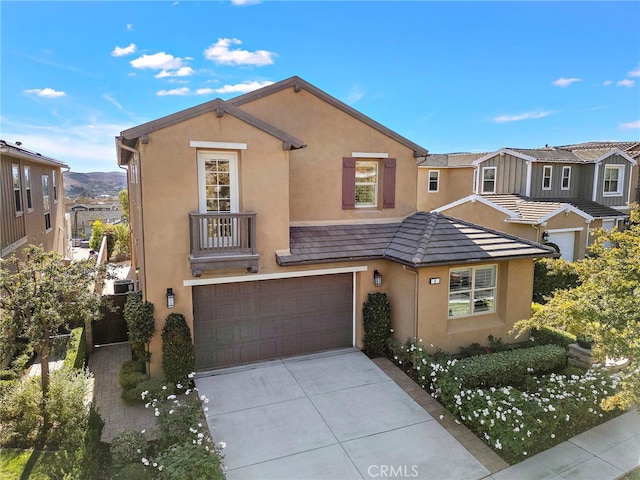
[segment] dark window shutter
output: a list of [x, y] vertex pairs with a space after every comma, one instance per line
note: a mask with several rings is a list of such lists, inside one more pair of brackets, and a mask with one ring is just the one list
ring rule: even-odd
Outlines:
[[383, 183], [383, 208], [395, 208], [396, 175], [396, 158], [384, 158]]
[[342, 198], [342, 209], [355, 209], [355, 158], [343, 157]]

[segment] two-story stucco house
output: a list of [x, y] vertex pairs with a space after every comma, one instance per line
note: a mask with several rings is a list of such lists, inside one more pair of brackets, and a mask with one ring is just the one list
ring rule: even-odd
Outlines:
[[193, 332], [197, 369], [202, 370], [284, 356], [351, 346], [362, 347], [362, 306], [371, 292], [385, 292], [390, 300], [395, 334], [400, 341], [414, 335], [451, 352], [474, 341], [486, 342], [487, 335], [505, 336], [514, 322], [530, 315], [533, 258], [555, 255], [548, 247], [441, 214], [416, 211], [418, 160], [429, 152], [296, 76], [227, 101], [217, 99], [124, 131], [116, 139], [119, 166], [127, 167], [132, 235], [132, 260], [136, 273], [136, 285], [155, 306], [157, 329], [150, 346], [152, 375], [160, 375], [161, 332], [166, 316], [173, 311], [184, 314]]
[[28, 245], [40, 246], [48, 251], [55, 251], [65, 257], [68, 252], [68, 246], [65, 223], [65, 217], [62, 170], [68, 168], [67, 164], [24, 148], [19, 143], [12, 144], [0, 139], [0, 258], [14, 254], [21, 259], [24, 247]]
[[587, 145], [533, 149], [505, 148], [496, 152], [481, 154], [428, 155], [419, 165], [418, 208], [440, 212], [536, 241], [556, 245], [564, 259], [571, 261], [584, 257], [597, 229], [622, 228], [628, 217], [629, 204], [635, 200], [638, 180], [637, 162], [631, 155], [614, 144], [585, 144]]

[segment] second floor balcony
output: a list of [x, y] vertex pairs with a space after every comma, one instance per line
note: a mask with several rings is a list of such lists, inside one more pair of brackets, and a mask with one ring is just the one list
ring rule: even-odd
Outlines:
[[256, 213], [223, 213], [213, 212], [211, 213], [190, 213], [190, 241], [191, 245], [189, 258], [193, 275], [197, 277], [201, 276], [203, 271], [212, 270], [244, 268], [253, 273], [257, 273], [259, 256], [256, 250]]

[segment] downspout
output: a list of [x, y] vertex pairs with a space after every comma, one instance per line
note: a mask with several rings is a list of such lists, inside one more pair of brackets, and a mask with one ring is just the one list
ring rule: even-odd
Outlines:
[[[71, 248], [70, 244], [71, 242], [71, 238], [67, 238], [66, 220], [64, 223], [65, 227], [63, 228], [60, 224], [59, 227], [62, 232], [59, 238], [62, 245], [62, 249], [65, 253], [64, 257], [67, 258], [67, 257], [72, 258], [71, 252]], [[64, 174], [70, 172], [70, 166], [66, 166], [61, 168], [61, 191], [64, 192], [64, 178]], [[66, 168], [66, 171], [62, 171], [63, 168]], [[65, 221], [66, 219], [66, 213], [65, 215]], [[64, 193], [63, 194], [63, 200], [64, 198]], [[60, 245], [57, 246], [60, 248]]]
[[414, 289], [414, 338], [418, 338], [418, 275], [415, 271], [407, 269], [406, 265], [403, 265], [403, 270], [415, 276]]
[[[118, 158], [120, 153], [118, 149], [125, 149], [133, 154], [134, 161], [138, 161], [138, 170], [139, 168], [139, 162], [140, 156], [139, 151], [124, 144], [120, 137], [116, 137], [116, 143]], [[128, 195], [129, 211], [130, 219], [129, 217], [130, 239], [133, 232], [133, 226], [131, 220], [131, 215], [133, 210], [131, 206], [132, 202], [131, 195]], [[138, 265], [133, 265], [132, 261], [132, 266], [134, 269], [136, 284], [136, 289], [139, 289], [139, 280], [138, 276], [140, 272], [139, 271]], [[129, 190], [129, 170], [125, 167], [119, 164], [119, 167], [127, 172], [127, 190]], [[143, 246], [144, 244], [144, 232], [140, 231], [140, 240]], [[140, 222], [143, 223], [143, 212], [140, 205]], [[140, 187], [140, 196], [142, 196], [141, 183], [141, 179], [138, 177], [138, 183]], [[136, 245], [132, 244], [130, 248], [132, 253], [136, 250]], [[146, 298], [146, 291], [143, 292], [143, 297]], [[135, 258], [135, 263], [139, 263], [137, 258]], [[146, 280], [143, 284], [146, 290]]]

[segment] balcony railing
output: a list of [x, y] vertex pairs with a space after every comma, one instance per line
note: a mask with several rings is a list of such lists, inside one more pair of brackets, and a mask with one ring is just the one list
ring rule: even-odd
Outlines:
[[200, 276], [204, 270], [219, 269], [245, 268], [252, 272], [257, 272], [259, 256], [256, 251], [256, 213], [190, 213], [190, 233], [191, 249], [190, 260], [193, 276]]

